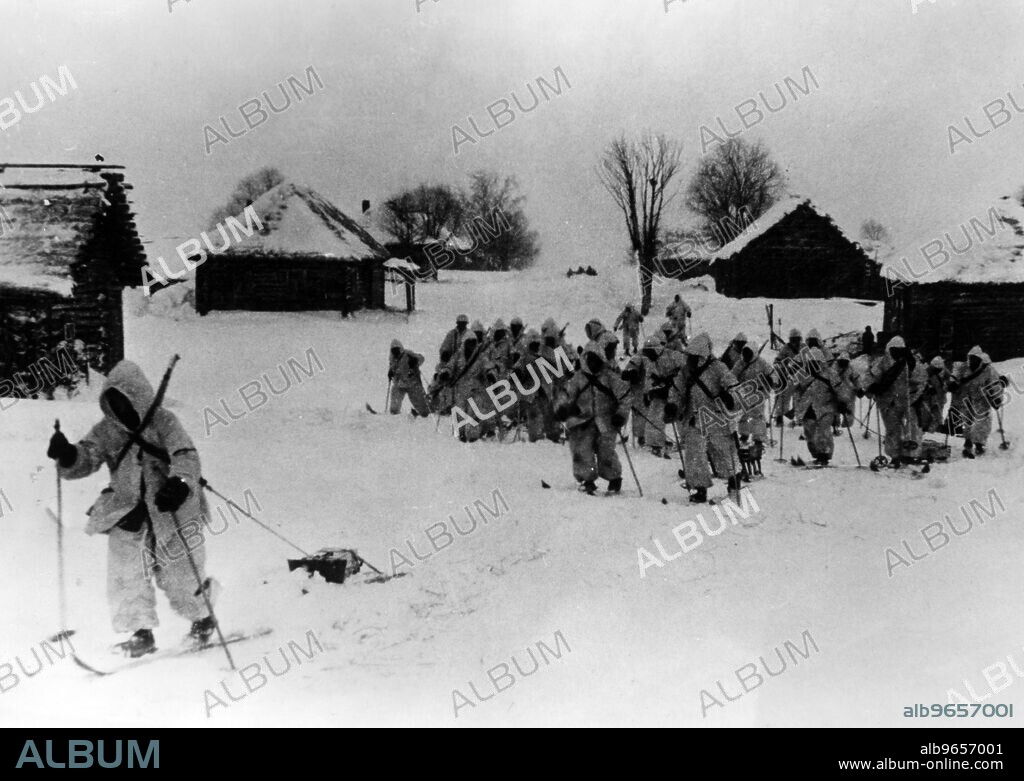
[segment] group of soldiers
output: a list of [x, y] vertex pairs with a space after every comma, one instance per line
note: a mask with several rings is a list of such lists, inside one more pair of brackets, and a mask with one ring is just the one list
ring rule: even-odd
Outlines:
[[[926, 363], [897, 335], [866, 333], [856, 364], [847, 352], [833, 352], [814, 328], [805, 337], [794, 328], [771, 364], [761, 356], [767, 342], [758, 347], [739, 332], [717, 358], [707, 332], [690, 336], [691, 309], [678, 295], [666, 311], [666, 320], [651, 335], [644, 335], [644, 316], [628, 302], [608, 330], [597, 318], [585, 324], [586, 345], [574, 349], [552, 317], [538, 330], [526, 327], [520, 317], [495, 321], [489, 329], [461, 314], [442, 342], [432, 381], [424, 392], [420, 371], [425, 359], [393, 341], [389, 368], [390, 412], [397, 415], [407, 395], [416, 416], [455, 414], [459, 438], [466, 442], [525, 434], [529, 441], [567, 442], [572, 455], [573, 475], [583, 492], [596, 493], [598, 478], [607, 481], [607, 493], [620, 492], [623, 473], [616, 446], [628, 447], [624, 430], [629, 422], [635, 447], [662, 458], [681, 457], [683, 478], [692, 502], [705, 502], [714, 477], [726, 480], [730, 492], [761, 474], [761, 457], [772, 438], [767, 423], [801, 425], [807, 449], [817, 466], [827, 466], [833, 455], [835, 437], [854, 424], [858, 398], [867, 397], [882, 425], [888, 465], [896, 468], [918, 457], [924, 433], [943, 430], [965, 436], [964, 456], [983, 453], [991, 430], [990, 410], [998, 408], [1005, 384], [980, 348], [974, 348], [963, 362], [948, 368], [940, 357]], [[502, 387], [508, 402], [499, 406], [495, 388]], [[942, 415], [951, 394], [950, 416]]]

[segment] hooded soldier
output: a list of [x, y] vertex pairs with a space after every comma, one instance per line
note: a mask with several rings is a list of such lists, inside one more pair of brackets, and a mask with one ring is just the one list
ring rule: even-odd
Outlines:
[[806, 443], [811, 456], [821, 466], [828, 466], [834, 451], [834, 440], [833, 425], [837, 416], [846, 415], [852, 408], [853, 396], [841, 381], [836, 370], [828, 364], [824, 353], [820, 347], [813, 347], [808, 351], [807, 373], [797, 384], [797, 391], [795, 421], [802, 423]]
[[806, 341], [807, 348], [816, 348], [821, 351], [826, 362], [831, 363], [834, 357], [832, 352], [824, 343], [819, 332], [816, 328], [812, 328], [809, 332]]
[[638, 352], [640, 325], [644, 318], [631, 302], [627, 302], [615, 321], [613, 325], [613, 331], [623, 330], [624, 351], [627, 357]]
[[497, 423], [497, 416], [487, 390], [497, 379], [492, 366], [486, 356], [486, 350], [479, 346], [475, 330], [471, 330], [464, 340], [462, 350], [455, 361], [452, 370], [452, 382], [454, 386], [454, 406], [459, 407], [460, 413], [455, 413], [459, 439], [466, 442], [473, 442], [485, 436], [494, 435]]
[[196, 448], [175, 414], [161, 406], [153, 409], [156, 394], [137, 364], [123, 360], [112, 369], [102, 388], [99, 405], [105, 416], [74, 446], [58, 431], [52, 436], [47, 455], [56, 460], [62, 479], [83, 479], [105, 466], [110, 470], [110, 483], [90, 509], [86, 533], [108, 535], [107, 593], [115, 631], [133, 634], [118, 646], [129, 656], [136, 657], [156, 651], [152, 630], [158, 625], [153, 577], [175, 612], [192, 623], [190, 635], [199, 645], [207, 643], [216, 626], [203, 597], [204, 588], [212, 604], [216, 595], [215, 581], [206, 577], [204, 541], [201, 529], [208, 516], [208, 508], [200, 487], [201, 469]]
[[[647, 376], [649, 361], [642, 352], [635, 352], [630, 358], [623, 369], [621, 375], [622, 379], [629, 384], [632, 402], [631, 409], [631, 430], [636, 446], [643, 448], [646, 442], [646, 434], [648, 423], [647, 405], [642, 401], [647, 390]], [[659, 342], [654, 336], [645, 341], [645, 350], [648, 344], [653, 345], [652, 350], [656, 360], [661, 348]], [[662, 435], [665, 430], [662, 425]]]
[[756, 354], [750, 345], [746, 344], [742, 349], [738, 360], [732, 367], [732, 371], [738, 384], [738, 395], [737, 404], [741, 414], [738, 422], [741, 462], [758, 464], [762, 457], [767, 436], [765, 404], [769, 396], [772, 385], [772, 367], [761, 357]]
[[873, 399], [882, 419], [885, 433], [884, 441], [885, 451], [895, 469], [900, 467], [907, 448], [904, 443], [908, 441], [909, 387], [909, 377], [915, 362], [902, 337], [894, 334], [887, 342], [882, 356], [873, 362], [864, 380], [867, 384], [866, 392]]
[[725, 366], [731, 370], [740, 358], [743, 350], [747, 346], [748, 340], [747, 335], [740, 331], [732, 340], [720, 359]]
[[973, 458], [984, 453], [991, 433], [991, 409], [998, 409], [1002, 403], [1003, 391], [1008, 383], [993, 367], [988, 355], [977, 345], [968, 352], [967, 362], [956, 368], [948, 387], [958, 395], [956, 414], [962, 427], [965, 441], [963, 452], [964, 458]]
[[608, 365], [602, 347], [591, 340], [582, 352], [580, 368], [559, 393], [555, 407], [556, 418], [565, 423], [573, 465], [573, 474], [583, 491], [592, 495], [596, 490], [596, 478], [608, 480], [607, 493], [619, 493], [622, 484], [621, 467], [616, 451], [616, 444], [620, 430], [625, 423], [631, 406], [630, 387]]
[[543, 340], [541, 334], [532, 328], [524, 337], [525, 349], [520, 355], [513, 369], [517, 389], [530, 392], [518, 393], [518, 405], [527, 426], [528, 441], [535, 442], [545, 437], [556, 443], [561, 440], [561, 426], [554, 416], [552, 403], [553, 387], [551, 374], [542, 370], [538, 364], [542, 357]]
[[803, 363], [802, 354], [804, 346], [802, 334], [798, 328], [792, 328], [789, 334], [787, 343], [780, 348], [774, 363], [777, 378], [782, 387], [776, 398], [775, 425], [782, 427], [782, 418], [790, 413], [795, 391], [795, 379], [801, 372], [801, 368]]
[[502, 319], [498, 318], [492, 326], [492, 340], [487, 349], [488, 359], [500, 376], [499, 379], [504, 378], [511, 369], [512, 346], [507, 327]]
[[420, 369], [424, 360], [423, 356], [410, 350], [405, 349], [399, 339], [394, 339], [390, 346], [388, 379], [391, 384], [389, 413], [395, 415], [399, 414], [405, 397], [408, 395], [412, 408], [413, 415], [425, 417], [429, 416], [429, 409], [423, 387]]
[[677, 328], [674, 322], [670, 320], [662, 324], [659, 330], [665, 349], [681, 354], [683, 353], [686, 345], [686, 341], [684, 336], [684, 332]]
[[692, 311], [688, 304], [683, 300], [679, 294], [676, 294], [673, 301], [666, 310], [666, 316], [672, 323], [684, 342], [685, 342], [686, 326], [687, 320], [692, 319]]
[[525, 334], [523, 321], [520, 317], [516, 316], [511, 319], [509, 336], [511, 353], [512, 353], [513, 363], [525, 349]]
[[739, 490], [742, 478], [729, 415], [737, 406], [731, 390], [736, 386], [735, 377], [723, 364], [712, 356], [710, 337], [704, 332], [690, 340], [686, 350], [686, 364], [675, 380], [664, 413], [666, 422], [680, 421], [682, 442], [685, 454], [684, 465], [685, 478], [691, 502], [702, 503], [707, 501], [707, 490], [712, 484], [712, 476], [708, 456], [709, 449], [717, 474], [728, 475], [729, 490]]
[[927, 366], [927, 376], [918, 409], [918, 417], [921, 430], [926, 433], [932, 433], [938, 431], [941, 426], [947, 399], [947, 385], [951, 377], [941, 356], [935, 356]]
[[443, 340], [439, 350], [439, 356], [442, 363], [446, 363], [452, 359], [460, 350], [468, 329], [469, 319], [466, 314], [461, 314], [457, 316], [455, 328], [448, 332]]

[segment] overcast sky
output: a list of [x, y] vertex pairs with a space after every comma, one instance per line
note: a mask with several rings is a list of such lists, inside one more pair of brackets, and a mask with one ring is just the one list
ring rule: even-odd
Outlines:
[[[820, 87], [745, 133], [765, 141], [788, 174], [793, 190], [812, 199], [854, 230], [868, 216], [892, 226], [905, 243], [984, 215], [987, 202], [1024, 184], [1024, 113], [992, 131], [981, 106], [1010, 93], [1024, 109], [1024, 4], [1017, 0], [921, 0], [913, 14], [914, 0], [675, 0], [666, 9], [663, 0], [426, 0], [417, 11], [416, 0], [179, 0], [169, 12], [166, 0], [5, 0], [0, 33], [0, 98], [7, 98], [67, 64], [79, 88], [0, 132], [0, 162], [89, 162], [97, 152], [126, 167], [143, 237], [158, 253], [195, 234], [241, 176], [262, 165], [274, 165], [356, 215], [363, 197], [378, 202], [400, 188], [430, 179], [462, 184], [467, 170], [490, 168], [517, 175], [543, 246], [542, 265], [555, 271], [580, 263], [621, 263], [626, 245], [622, 221], [593, 173], [603, 146], [617, 133], [652, 129], [681, 139], [687, 178], [701, 152], [699, 129], [721, 117], [731, 131], [739, 128], [734, 106], [763, 92], [777, 105], [774, 86], [810, 67]], [[229, 143], [205, 154], [203, 127], [225, 116], [233, 129], [241, 126], [238, 105], [313, 65], [326, 88]], [[485, 107], [513, 92], [529, 107], [528, 83], [544, 76], [552, 85], [559, 66], [572, 86], [501, 130], [453, 154], [452, 125], [493, 129]], [[948, 125], [965, 129], [964, 116], [986, 137], [949, 147]], [[670, 210], [670, 225], [688, 220], [680, 200]]]

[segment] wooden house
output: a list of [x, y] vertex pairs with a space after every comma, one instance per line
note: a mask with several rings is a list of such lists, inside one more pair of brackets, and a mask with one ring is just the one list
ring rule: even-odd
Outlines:
[[829, 217], [821, 212], [808, 200], [793, 196], [780, 201], [759, 217], [736, 238], [717, 252], [709, 267], [719, 293], [732, 297], [797, 298], [841, 298], [883, 300], [885, 288], [880, 276], [880, 265], [870, 258], [855, 240]]
[[[76, 359], [104, 373], [124, 357], [122, 289], [141, 285], [145, 255], [128, 198], [130, 189], [119, 166], [93, 165], [0, 164], [0, 371], [8, 395], [48, 395], [53, 387], [40, 387], [39, 373], [31, 371], [43, 358], [59, 365], [52, 356], [62, 342], [77, 346]], [[10, 394], [9, 378], [17, 377], [13, 385], [21, 391]]]
[[[211, 256], [196, 268], [196, 310], [202, 315], [215, 310], [278, 311], [331, 310], [347, 314], [363, 308], [380, 309], [385, 307], [385, 261], [390, 257], [385, 248], [363, 227], [313, 190], [285, 181], [270, 190], [251, 204], [263, 227], [233, 243], [222, 253]], [[246, 217], [239, 217], [239, 222], [249, 225]]]
[[[980, 231], [975, 224], [961, 226], [962, 235], [946, 235], [940, 240], [933, 240], [931, 266], [921, 256], [915, 257], [928, 242], [914, 244], [915, 253], [898, 253], [899, 261], [890, 261], [893, 271], [885, 304], [884, 330], [901, 333], [911, 347], [918, 348], [927, 359], [939, 355], [948, 360], [961, 360], [974, 345], [980, 345], [995, 362], [1024, 356], [1024, 209], [1015, 199], [1001, 198], [990, 213], [994, 219]], [[933, 241], [941, 241], [945, 255], [938, 253]]]

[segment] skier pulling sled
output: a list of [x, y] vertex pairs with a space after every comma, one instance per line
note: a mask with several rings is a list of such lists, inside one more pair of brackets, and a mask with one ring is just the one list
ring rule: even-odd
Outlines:
[[200, 489], [201, 469], [197, 450], [176, 415], [161, 406], [173, 361], [157, 394], [137, 364], [124, 360], [115, 366], [103, 385], [99, 402], [104, 417], [76, 444], [72, 445], [58, 428], [51, 437], [46, 455], [57, 462], [60, 479], [83, 479], [107, 465], [111, 481], [88, 512], [87, 535], [105, 534], [108, 538], [108, 594], [114, 631], [131, 634], [118, 648], [133, 659], [156, 651], [153, 630], [158, 624], [154, 583], [166, 594], [173, 610], [192, 624], [189, 635], [196, 645], [205, 646], [218, 626], [212, 608], [218, 588], [216, 581], [205, 574], [205, 551], [201, 534], [184, 545], [178, 516], [192, 521], [205, 517], [209, 510]]

